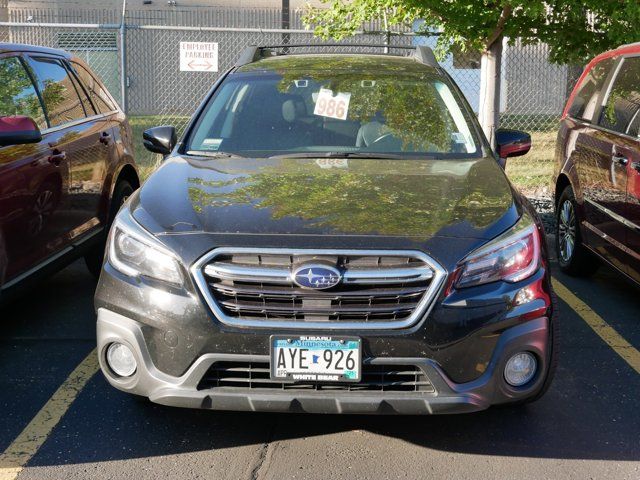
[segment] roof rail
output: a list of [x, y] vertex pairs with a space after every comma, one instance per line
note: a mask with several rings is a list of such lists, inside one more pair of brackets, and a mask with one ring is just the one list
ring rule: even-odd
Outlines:
[[630, 43], [621, 45], [613, 50], [618, 50], [616, 49], [631, 47], [640, 46], [640, 42], [632, 42]]
[[415, 47], [415, 51], [414, 56], [417, 61], [424, 64], [435, 68], [439, 68], [439, 65], [433, 51], [429, 46], [420, 45]]
[[262, 54], [261, 49], [264, 47], [260, 47], [253, 45], [246, 47], [242, 52], [239, 57], [236, 61], [234, 66], [238, 67], [255, 62], [262, 58]]
[[[336, 47], [381, 48], [388, 52], [389, 49], [414, 50], [413, 58], [417, 61], [423, 64], [437, 69], [439, 65], [431, 48], [423, 45], [416, 46], [394, 45], [364, 44], [323, 43], [325, 44], [286, 44], [262, 46], [258, 46], [252, 45], [245, 48], [240, 55], [234, 66], [237, 68], [257, 61], [267, 57], [273, 55], [272, 50], [283, 49], [309, 48]], [[379, 55], [389, 55], [387, 53], [383, 53]]]

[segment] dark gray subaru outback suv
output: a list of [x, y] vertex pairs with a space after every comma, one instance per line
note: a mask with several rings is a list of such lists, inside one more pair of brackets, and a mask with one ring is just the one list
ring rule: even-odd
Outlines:
[[461, 94], [427, 48], [410, 49], [408, 55], [310, 54], [308, 49], [287, 45], [287, 55], [278, 47], [250, 48], [214, 85], [179, 142], [172, 127], [157, 127], [144, 133], [147, 149], [168, 156], [159, 169], [132, 195], [115, 220], [96, 296], [99, 358], [105, 377], [115, 387], [165, 405], [230, 410], [424, 414], [478, 411], [495, 404], [522, 403], [540, 398], [549, 386], [555, 366], [557, 334], [542, 225], [531, 206], [509, 183], [500, 165], [506, 157], [527, 153], [531, 138], [520, 131], [497, 131], [497, 154], [492, 151]]

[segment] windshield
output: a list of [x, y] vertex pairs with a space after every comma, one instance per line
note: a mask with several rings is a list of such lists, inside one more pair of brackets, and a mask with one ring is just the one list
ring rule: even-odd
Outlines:
[[467, 113], [447, 84], [439, 77], [431, 73], [358, 74], [350, 72], [305, 72], [287, 71], [281, 74], [269, 72], [232, 74], [221, 86], [206, 106], [186, 144], [187, 154], [216, 156], [225, 153], [248, 157], [297, 156], [360, 156], [383, 157], [386, 153], [390, 158], [405, 157], [462, 158], [479, 156], [479, 145]]

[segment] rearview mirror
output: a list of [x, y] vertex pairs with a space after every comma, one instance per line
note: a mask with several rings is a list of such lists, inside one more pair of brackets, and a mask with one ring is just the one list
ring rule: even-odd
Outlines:
[[0, 147], [12, 145], [17, 145], [33, 143], [39, 143], [42, 139], [42, 135], [35, 121], [29, 117], [16, 115], [17, 116], [4, 116], [0, 117]]
[[496, 132], [496, 136], [497, 152], [500, 158], [505, 159], [511, 157], [515, 157], [525, 155], [531, 149], [531, 138], [529, 134], [518, 130], [502, 129], [498, 129]]
[[143, 132], [143, 143], [145, 148], [151, 152], [166, 155], [170, 154], [177, 142], [177, 135], [174, 126], [159, 126], [147, 130]]

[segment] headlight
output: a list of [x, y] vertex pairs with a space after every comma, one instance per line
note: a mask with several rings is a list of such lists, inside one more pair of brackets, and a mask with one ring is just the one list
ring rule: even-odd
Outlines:
[[174, 255], [162, 245], [133, 219], [126, 207], [119, 212], [110, 233], [109, 244], [109, 261], [113, 267], [122, 273], [129, 276], [144, 276], [179, 285], [183, 280], [180, 267]]
[[508, 231], [470, 255], [463, 262], [460, 274], [456, 283], [459, 288], [473, 286], [497, 281], [518, 282], [530, 276], [537, 271], [540, 263], [540, 240], [538, 230], [532, 218], [526, 212], [516, 225]]

